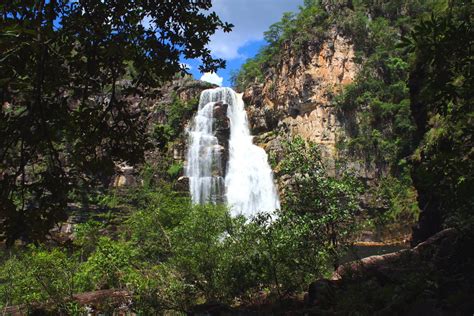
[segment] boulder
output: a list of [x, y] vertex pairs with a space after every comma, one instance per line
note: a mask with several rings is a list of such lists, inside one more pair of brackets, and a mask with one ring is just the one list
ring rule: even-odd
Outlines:
[[174, 190], [178, 191], [179, 192], [189, 192], [189, 178], [185, 176], [182, 176], [178, 178], [174, 185]]
[[123, 163], [116, 164], [116, 172], [112, 180], [111, 186], [117, 188], [135, 186], [137, 183], [137, 175], [134, 167], [127, 164], [127, 163], [123, 162]]

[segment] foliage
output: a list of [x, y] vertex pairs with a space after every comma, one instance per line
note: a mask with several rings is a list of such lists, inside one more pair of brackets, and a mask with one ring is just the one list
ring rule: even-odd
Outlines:
[[263, 68], [262, 66], [265, 62], [266, 56], [264, 51], [260, 51], [254, 58], [247, 59], [245, 63], [241, 67], [241, 69], [237, 72], [232, 73], [231, 77], [232, 85], [238, 90], [243, 91], [247, 87], [255, 83], [262, 83], [264, 79]]
[[183, 164], [181, 163], [174, 163], [169, 167], [167, 171], [168, 175], [172, 178], [176, 178], [182, 173], [183, 169]]
[[126, 230], [127, 238], [138, 251], [138, 255], [143, 261], [154, 262], [158, 262], [162, 261], [170, 255], [172, 246], [169, 237], [160, 221], [162, 217], [159, 209], [155, 210], [148, 209], [150, 210], [140, 210], [131, 215], [127, 221]]
[[411, 225], [417, 221], [420, 211], [417, 200], [417, 191], [413, 186], [409, 172], [404, 172], [404, 178], [400, 177], [387, 176], [379, 181], [378, 185], [372, 189], [371, 195], [373, 200], [369, 202], [376, 207], [377, 201], [388, 204], [379, 206], [379, 208], [369, 209], [369, 218], [373, 225], [378, 229], [383, 228], [384, 232], [390, 234], [390, 236], [396, 236], [399, 234], [405, 234], [411, 229]]
[[[246, 276], [241, 269], [229, 273], [238, 279], [253, 278], [254, 288], [266, 283], [269, 287], [270, 294], [278, 294], [279, 298], [298, 291], [304, 291], [306, 285], [313, 280], [327, 274], [331, 269], [331, 252], [333, 248], [328, 241], [324, 228], [324, 221], [308, 214], [301, 214], [290, 211], [281, 211], [276, 214], [277, 218], [273, 218], [268, 214], [258, 214], [249, 225], [242, 227], [241, 235], [236, 235], [250, 243], [238, 246], [239, 251], [252, 251], [247, 259], [250, 265], [245, 271], [253, 271], [250, 275]], [[244, 274], [238, 277], [237, 273]]]
[[323, 222], [321, 226], [329, 242], [335, 247], [339, 244], [344, 244], [356, 227], [355, 215], [359, 212], [358, 197], [362, 188], [358, 180], [347, 171], [335, 176], [330, 176], [324, 164], [318, 147], [313, 142], [306, 142], [300, 137], [296, 137], [284, 144], [284, 158], [278, 165], [280, 176], [288, 178], [285, 190], [282, 197], [283, 208], [295, 212], [310, 216]]
[[[192, 206], [189, 197], [185, 196], [181, 193], [174, 192], [170, 187], [169, 184], [163, 183], [158, 183], [153, 187], [132, 189], [120, 198], [125, 205], [130, 205], [135, 210], [146, 212], [152, 216], [157, 216], [157, 220], [166, 228], [172, 228], [179, 225], [188, 212], [190, 212]], [[136, 215], [133, 213], [131, 219]]]
[[205, 298], [212, 301], [218, 297], [221, 288], [219, 282], [220, 275], [219, 270], [220, 257], [225, 250], [222, 246], [221, 241], [226, 230], [226, 225], [229, 220], [228, 213], [224, 206], [195, 206], [191, 210], [183, 219], [179, 226], [177, 226], [170, 232], [171, 242], [173, 246], [174, 256], [171, 260], [171, 264], [179, 270], [184, 272], [183, 276], [188, 284], [193, 284], [199, 292], [203, 294]]
[[410, 78], [410, 88], [412, 99], [412, 110], [417, 126], [417, 135], [418, 147], [413, 157], [414, 168], [412, 174], [419, 196], [420, 207], [423, 211], [419, 229], [415, 230], [415, 240], [421, 241], [445, 226], [454, 226], [464, 229], [470, 230], [474, 221], [473, 211], [474, 203], [472, 192], [474, 184], [473, 144], [474, 124], [472, 91], [474, 87], [472, 82], [473, 60], [472, 43], [473, 39], [472, 22], [472, 3], [465, 1], [452, 1], [449, 9], [438, 15], [433, 15], [429, 18], [418, 23], [402, 45], [414, 54], [413, 67]]
[[198, 99], [193, 99], [186, 102], [183, 101], [173, 92], [172, 101], [170, 104], [162, 104], [157, 110], [166, 117], [166, 123], [155, 124], [153, 131], [152, 137], [159, 148], [165, 148], [169, 143], [173, 141], [184, 132], [184, 122], [188, 121], [196, 111], [198, 103]]
[[133, 271], [127, 277], [127, 288], [134, 293], [133, 298], [133, 310], [139, 314], [150, 315], [165, 311], [175, 311], [183, 313], [190, 310], [195, 302], [196, 294], [193, 285], [185, 283], [183, 279], [177, 271], [163, 264], [153, 266], [147, 266]]
[[181, 272], [187, 283], [195, 286], [195, 290], [210, 301], [232, 302], [237, 297], [244, 300], [249, 300], [260, 291], [267, 291], [271, 297], [281, 298], [296, 291], [302, 291], [310, 281], [327, 273], [331, 262], [330, 252], [332, 248], [328, 242], [323, 229], [324, 221], [288, 211], [279, 213], [274, 218], [269, 214], [259, 214], [254, 218], [247, 220], [243, 217], [231, 218], [226, 210], [220, 207], [202, 206], [193, 209], [178, 227], [171, 232], [171, 238], [174, 249], [174, 255], [168, 263]]
[[100, 237], [97, 243], [96, 249], [81, 266], [75, 277], [79, 288], [83, 291], [108, 288], [115, 288], [120, 289], [125, 288], [125, 276], [131, 271], [134, 258], [137, 254], [137, 250], [130, 243], [114, 241], [107, 237]]
[[81, 258], [82, 259], [86, 258], [95, 251], [98, 242], [101, 235], [100, 231], [104, 226], [104, 224], [97, 221], [91, 220], [85, 223], [79, 224], [75, 227], [75, 239], [74, 244], [79, 250]]
[[74, 188], [91, 186], [91, 178], [106, 182], [114, 167], [114, 161], [126, 161], [132, 164], [143, 160], [143, 150], [148, 146], [144, 134], [146, 113], [130, 106], [126, 96], [135, 95], [147, 98], [147, 87], [154, 87], [183, 69], [181, 57], [202, 59], [201, 71], [211, 71], [224, 66], [224, 60], [212, 58], [207, 45], [211, 35], [220, 29], [230, 31], [232, 25], [222, 22], [214, 12], [209, 12], [211, 1], [127, 1], [123, 0], [57, 1], [3, 1], [0, 7], [0, 170], [0, 197], [1, 235], [10, 247], [16, 240], [35, 241], [44, 240], [46, 233], [58, 222], [64, 220], [69, 194]]
[[49, 302], [53, 305], [60, 311], [66, 311], [72, 306], [67, 302], [78, 289], [74, 280], [74, 276], [78, 268], [77, 263], [70, 259], [68, 254], [58, 249], [50, 250], [32, 247], [28, 251], [23, 254], [11, 256], [1, 267], [0, 274], [1, 281], [0, 284], [0, 306], [5, 307], [11, 305], [29, 304], [44, 302]]
[[[79, 225], [76, 231], [71, 252], [34, 248], [26, 250], [6, 261], [0, 270], [0, 300], [3, 306], [14, 304], [25, 304], [29, 306], [55, 299], [54, 304], [48, 305], [50, 309], [58, 311], [74, 308], [69, 293], [107, 289], [122, 289], [132, 294], [133, 300], [132, 308], [135, 312], [152, 314], [170, 310], [186, 312], [193, 306], [204, 301], [233, 303], [236, 299], [251, 302], [262, 291], [268, 294], [268, 300], [282, 299], [293, 293], [304, 290], [309, 282], [330, 272], [335, 252], [342, 249], [332, 243], [325, 229], [329, 218], [287, 210], [274, 215], [260, 214], [251, 220], [240, 217], [232, 218], [225, 206], [213, 205], [191, 206], [189, 198], [183, 198], [166, 188], [155, 189], [142, 187], [117, 194], [115, 198], [120, 208], [127, 204], [130, 211], [129, 218], [116, 228], [113, 239], [103, 235], [112, 228], [105, 223], [89, 222]], [[33, 280], [39, 276], [44, 284]]]

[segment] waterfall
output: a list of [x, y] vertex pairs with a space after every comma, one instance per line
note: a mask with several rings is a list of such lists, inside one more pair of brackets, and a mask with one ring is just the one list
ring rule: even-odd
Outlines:
[[[272, 212], [279, 207], [279, 200], [273, 181], [273, 174], [268, 162], [266, 152], [261, 148], [253, 144], [249, 130], [247, 116], [241, 95], [228, 88], [218, 88], [202, 91], [198, 111], [189, 130], [190, 140], [187, 156], [187, 164], [185, 172], [190, 181], [190, 192], [194, 204], [227, 202], [233, 216], [242, 214], [249, 218], [257, 212]], [[230, 136], [228, 142], [228, 158], [227, 165], [223, 166], [223, 159], [226, 155], [225, 144], [219, 143], [215, 128], [216, 122], [214, 115], [215, 106], [227, 105], [227, 118], [230, 125]]]

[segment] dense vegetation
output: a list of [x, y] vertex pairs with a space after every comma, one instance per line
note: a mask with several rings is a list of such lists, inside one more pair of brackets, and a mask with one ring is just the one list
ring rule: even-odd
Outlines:
[[406, 40], [406, 47], [414, 52], [415, 57], [410, 76], [411, 107], [417, 127], [416, 140], [418, 145], [413, 156], [414, 167], [412, 172], [413, 180], [418, 191], [420, 207], [423, 211], [418, 227], [414, 232], [415, 241], [422, 240], [444, 227], [456, 227], [464, 231], [472, 230], [474, 219], [474, 150], [473, 137], [474, 133], [473, 64], [473, 43], [472, 16], [473, 4], [467, 1], [459, 1], [451, 4], [450, 9], [438, 16], [434, 15], [428, 20], [418, 24], [411, 37]]
[[[72, 299], [72, 294], [110, 288], [127, 291], [132, 297], [131, 309], [139, 313], [150, 314], [171, 310], [185, 312], [202, 302], [251, 303], [264, 292], [268, 301], [280, 301], [304, 290], [312, 280], [329, 275], [349, 245], [356, 226], [352, 218], [358, 211], [355, 187], [350, 176], [341, 181], [325, 177], [326, 171], [320, 162], [307, 163], [310, 154], [320, 155], [314, 145], [306, 146], [301, 139], [296, 139], [286, 145], [287, 158], [281, 161], [283, 172], [292, 173], [301, 172], [302, 177], [293, 184], [298, 185], [308, 181], [317, 182], [321, 180], [319, 193], [327, 190], [327, 194], [313, 195], [304, 206], [295, 204], [295, 191], [285, 193], [283, 210], [275, 215], [260, 214], [249, 220], [242, 217], [232, 218], [224, 206], [191, 206], [189, 199], [169, 189], [167, 183], [153, 183], [153, 174], [148, 172], [144, 177], [144, 186], [135, 189], [111, 192], [108, 197], [101, 197], [105, 207], [127, 209], [126, 219], [120, 224], [109, 217], [96, 219], [77, 226], [72, 244], [56, 247], [50, 245], [36, 246], [13, 252], [5, 258], [0, 273], [0, 306], [25, 304], [26, 309], [42, 308], [70, 314], [84, 312]], [[314, 177], [302, 175], [307, 172], [314, 173]], [[318, 209], [310, 208], [310, 204], [318, 204]], [[111, 304], [108, 308], [112, 309], [118, 307]], [[48, 302], [40, 307], [39, 302]]]
[[200, 69], [206, 72], [224, 66], [224, 61], [212, 58], [206, 46], [211, 35], [218, 30], [230, 31], [232, 25], [222, 22], [215, 13], [208, 13], [212, 1], [101, 1], [97, 0], [77, 1], [30, 1], [2, 1], [0, 8], [0, 101], [2, 106], [0, 114], [0, 238], [11, 245], [17, 240], [40, 241], [56, 223], [65, 220], [65, 209], [78, 193], [96, 182], [105, 181], [114, 170], [114, 161], [141, 162], [147, 143], [144, 131], [144, 112], [131, 106], [125, 96], [147, 97], [147, 90], [169, 79], [177, 72], [184, 70], [180, 62], [181, 58], [200, 58], [203, 63]]

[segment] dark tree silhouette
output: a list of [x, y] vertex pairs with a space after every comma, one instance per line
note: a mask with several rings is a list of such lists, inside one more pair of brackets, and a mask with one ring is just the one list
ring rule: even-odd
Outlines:
[[0, 4], [0, 235], [10, 245], [16, 240], [41, 241], [56, 223], [65, 220], [67, 203], [76, 188], [90, 182], [91, 178], [104, 178], [112, 173], [114, 160], [136, 162], [142, 159], [146, 143], [143, 118], [140, 110], [130, 108], [123, 95], [145, 96], [143, 87], [154, 87], [180, 71], [184, 71], [180, 58], [197, 58], [202, 60], [201, 71], [211, 71], [224, 66], [224, 60], [213, 58], [206, 46], [211, 35], [220, 29], [229, 32], [233, 25], [221, 21], [211, 9], [211, 1], [117, 0], [4, 0]]

